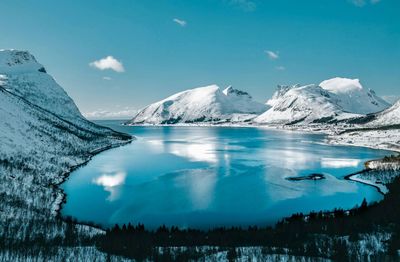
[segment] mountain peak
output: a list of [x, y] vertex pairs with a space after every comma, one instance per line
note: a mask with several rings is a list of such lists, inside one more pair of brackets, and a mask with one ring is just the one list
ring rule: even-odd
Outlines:
[[54, 79], [48, 74], [46, 72], [43, 66], [39, 63], [37, 61], [33, 55], [27, 51], [23, 51], [11, 49], [12, 50], [0, 50], [0, 85], [9, 92], [23, 98], [27, 101], [55, 114], [62, 118], [71, 121], [79, 120], [82, 117], [78, 109], [72, 99], [67, 94], [62, 87], [58, 85]]
[[24, 51], [12, 49], [0, 49], [0, 73], [23, 73], [35, 71], [43, 72], [45, 73], [46, 71], [42, 65], [38, 63], [34, 56], [27, 51]]
[[233, 89], [232, 85], [229, 85], [228, 87], [223, 90], [223, 93], [226, 95], [228, 95], [228, 93], [232, 92]]
[[252, 119], [257, 115], [267, 110], [267, 106], [252, 100], [250, 95], [246, 92], [235, 89], [230, 86], [222, 91], [217, 85], [211, 85], [209, 86], [196, 88], [177, 93], [162, 100], [149, 105], [138, 112], [128, 124], [163, 124], [192, 123], [229, 123], [242, 121]]
[[372, 89], [365, 89], [361, 84], [359, 79], [352, 79], [346, 78], [336, 77], [331, 79], [326, 80], [320, 83], [320, 87], [329, 92], [336, 95], [336, 101], [333, 101], [342, 107], [344, 111], [349, 112], [360, 114], [368, 114], [378, 112], [387, 108], [391, 105], [378, 96], [376, 94]]
[[246, 97], [250, 99], [252, 98], [249, 93], [248, 93], [244, 91], [242, 91], [238, 89], [233, 88], [230, 84], [228, 87], [223, 90], [223, 92], [226, 96], [233, 95]]

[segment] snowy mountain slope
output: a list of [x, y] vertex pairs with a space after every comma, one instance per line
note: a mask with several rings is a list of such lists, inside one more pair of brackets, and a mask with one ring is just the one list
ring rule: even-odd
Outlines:
[[266, 103], [273, 107], [253, 120], [255, 123], [264, 124], [291, 124], [321, 122], [330, 122], [357, 116], [356, 114], [347, 113], [338, 105], [331, 101], [333, 94], [316, 85], [310, 85], [302, 86], [296, 85], [294, 86], [279, 86], [278, 89], [272, 98]]
[[387, 108], [391, 105], [383, 99], [376, 95], [376, 94], [372, 89], [367, 90], [361, 85], [359, 79], [351, 79], [336, 77], [322, 82], [318, 85], [324, 89], [336, 95], [332, 97], [332, 102], [340, 106], [344, 111], [352, 113], [361, 114], [368, 114], [378, 112]]
[[329, 136], [328, 141], [333, 144], [370, 147], [395, 151], [400, 152], [400, 100], [391, 107], [383, 111], [356, 119], [353, 122], [357, 124], [357, 128], [353, 129], [348, 129], [343, 132]]
[[210, 86], [195, 88], [178, 93], [158, 102], [152, 104], [139, 111], [128, 124], [172, 124], [179, 123], [222, 122], [240, 122], [253, 118], [258, 114], [267, 110], [268, 106], [254, 101], [248, 93], [229, 87], [224, 90], [215, 85]]
[[[81, 116], [72, 100], [43, 70], [39, 71], [42, 67], [29, 53], [17, 51], [4, 51], [0, 52], [0, 130], [0, 211], [0, 238], [9, 241], [7, 245], [15, 245], [19, 240], [28, 238], [34, 240], [38, 234], [46, 233], [45, 237], [50, 240], [64, 234], [66, 225], [54, 217], [55, 212], [62, 201], [63, 195], [57, 185], [65, 179], [66, 173], [76, 166], [84, 163], [100, 150], [130, 142], [131, 137], [97, 125], [86, 120]], [[84, 226], [76, 226], [77, 230], [83, 230]]]
[[74, 102], [63, 89], [50, 75], [46, 73], [44, 66], [37, 62], [34, 56], [27, 51], [11, 50], [0, 50], [0, 85], [10, 92], [41, 108], [57, 115], [57, 116], [78, 126], [87, 128], [95, 132], [100, 132], [104, 129], [86, 120], [81, 114]]
[[400, 125], [400, 101], [397, 101], [394, 105], [387, 109], [381, 112], [374, 114], [374, 119], [366, 125], [370, 126], [383, 126]]
[[348, 119], [360, 117], [363, 115], [383, 110], [390, 105], [375, 94], [372, 90], [366, 91], [360, 84], [358, 79], [334, 78], [322, 82], [320, 85], [292, 86], [280, 86], [271, 99], [266, 103], [273, 107], [258, 117], [254, 119], [254, 123], [265, 124], [297, 124], [320, 123], [332, 123]]
[[[10, 164], [12, 164], [12, 158], [17, 157], [21, 163], [16, 167], [11, 168], [15, 170], [24, 168], [20, 166], [29, 165], [33, 169], [37, 170], [52, 166], [51, 170], [56, 170], [61, 167], [67, 168], [69, 166], [58, 162], [62, 161], [72, 161], [72, 158], [49, 160], [72, 149], [76, 151], [75, 157], [84, 159], [92, 151], [104, 146], [110, 145], [114, 142], [123, 142], [128, 136], [113, 131], [107, 128], [98, 127], [103, 132], [96, 132], [73, 124], [60, 118], [56, 115], [33, 104], [18, 96], [11, 93], [0, 86], [0, 117], [2, 120], [0, 124], [0, 155], [3, 162], [9, 159]], [[31, 175], [35, 176], [35, 180], [49, 179], [48, 183], [53, 179], [61, 179], [53, 177], [58, 173], [49, 172], [45, 173], [41, 176], [37, 176], [36, 172]], [[17, 178], [20, 174], [26, 179], [28, 175], [24, 172], [17, 172], [12, 175]], [[43, 163], [40, 162], [45, 159], [49, 161]], [[74, 165], [80, 163], [77, 161]]]
[[16, 74], [21, 73], [32, 72], [37, 71], [46, 72], [43, 66], [37, 62], [33, 55], [26, 51], [14, 50], [12, 49], [8, 50], [4, 49], [0, 49], [0, 72], [5, 73], [9, 73]]
[[26, 51], [8, 50], [0, 50], [0, 71], [2, 86], [9, 91], [22, 97], [28, 101], [45, 109], [50, 111], [67, 120], [75, 120], [80, 117], [82, 117], [78, 109], [70, 97], [66, 93], [54, 80], [51, 76], [47, 74], [43, 66], [36, 61], [35, 57]]

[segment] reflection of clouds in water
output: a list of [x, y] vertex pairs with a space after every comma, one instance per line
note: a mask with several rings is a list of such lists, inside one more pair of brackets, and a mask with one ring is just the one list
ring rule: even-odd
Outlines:
[[193, 170], [185, 174], [185, 180], [193, 206], [193, 209], [197, 210], [206, 209], [208, 208], [213, 199], [216, 184], [217, 180], [217, 176], [215, 170], [207, 169], [203, 170]]
[[161, 151], [172, 154], [189, 159], [191, 161], [201, 161], [215, 163], [218, 161], [216, 151], [216, 147], [215, 142], [209, 141], [205, 141], [202, 143], [197, 142], [187, 141], [186, 142], [177, 140], [171, 141], [166, 142], [161, 140], [149, 140], [148, 143], [154, 150]]
[[112, 187], [120, 185], [124, 183], [126, 176], [126, 174], [122, 172], [121, 172], [114, 175], [103, 175], [95, 179], [94, 178], [94, 183], [105, 187]]
[[322, 158], [321, 161], [321, 166], [324, 168], [338, 168], [351, 167], [355, 167], [359, 166], [360, 162], [360, 160], [356, 159], [348, 159], [330, 158]]
[[118, 194], [119, 192], [117, 187], [123, 184], [124, 184], [126, 177], [126, 173], [122, 172], [118, 172], [113, 175], [102, 175], [99, 177], [93, 180], [93, 181], [96, 185], [103, 186], [105, 191], [108, 191], [110, 194], [108, 198], [106, 199], [109, 201], [113, 201], [117, 199], [118, 198]]
[[192, 161], [201, 161], [214, 163], [217, 162], [217, 156], [215, 152], [215, 144], [213, 143], [191, 143], [183, 144], [175, 143], [170, 145], [170, 153], [183, 157], [190, 159]]
[[278, 167], [290, 169], [308, 169], [313, 167], [313, 166], [319, 158], [314, 154], [306, 152], [303, 150], [295, 148], [288, 148], [286, 149], [266, 150], [267, 157], [265, 161], [267, 164], [271, 164]]
[[162, 141], [164, 140], [147, 140], [148, 144], [150, 148], [156, 151], [161, 152], [172, 154], [177, 156], [182, 157], [190, 161], [197, 162], [217, 163], [222, 161], [228, 168], [232, 157], [232, 154], [240, 152], [245, 149], [245, 147], [238, 145], [227, 144], [225, 141], [221, 140], [210, 139], [206, 137], [196, 137], [196, 139], [191, 138], [190, 140], [184, 139], [177, 139]]

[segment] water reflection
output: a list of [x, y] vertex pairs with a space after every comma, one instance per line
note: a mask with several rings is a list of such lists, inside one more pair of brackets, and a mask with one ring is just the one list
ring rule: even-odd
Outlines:
[[[63, 210], [63, 214], [107, 225], [116, 223], [141, 222], [150, 227], [156, 227], [163, 224], [204, 228], [219, 226], [265, 224], [272, 223], [284, 216], [297, 212], [302, 212], [339, 207], [349, 208], [361, 203], [364, 196], [369, 201], [379, 200], [381, 197], [374, 188], [344, 180], [342, 176], [361, 170], [364, 161], [382, 156], [387, 152], [355, 147], [333, 147], [319, 144], [323, 137], [316, 135], [305, 135], [287, 132], [277, 132], [253, 128], [208, 128], [190, 127], [186, 128], [166, 127], [122, 127], [118, 126], [119, 130], [137, 135], [138, 140], [129, 145], [104, 152], [97, 156], [84, 167], [74, 172], [67, 183], [62, 186], [68, 195], [67, 203]], [[288, 181], [287, 177], [308, 175], [312, 173], [323, 173], [327, 179], [319, 181]]]
[[123, 185], [125, 181], [126, 177], [126, 173], [120, 171], [112, 175], [110, 174], [104, 174], [94, 179], [93, 178], [93, 183], [100, 186], [103, 186], [105, 191], [109, 192], [110, 194], [107, 199], [109, 201], [113, 201], [117, 199], [119, 195], [119, 191], [117, 187]]
[[321, 162], [322, 167], [327, 168], [335, 168], [352, 167], [356, 167], [360, 165], [360, 160], [358, 159], [347, 159], [329, 158], [323, 158], [322, 157]]
[[186, 173], [185, 178], [185, 182], [189, 192], [192, 205], [193, 210], [201, 210], [205, 209], [209, 207], [213, 199], [216, 184], [217, 180], [217, 175], [215, 170], [209, 169], [204, 170], [194, 170]]
[[218, 161], [216, 153], [216, 149], [215, 144], [209, 141], [205, 141], [204, 143], [191, 142], [187, 143], [178, 143], [170, 144], [168, 148], [170, 153], [183, 157], [191, 161], [203, 161], [212, 163], [216, 163]]

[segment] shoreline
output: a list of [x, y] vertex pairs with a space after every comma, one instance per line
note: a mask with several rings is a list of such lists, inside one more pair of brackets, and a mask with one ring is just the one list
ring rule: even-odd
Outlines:
[[[60, 187], [69, 177], [72, 172], [88, 163], [96, 155], [104, 151], [126, 145], [137, 139], [133, 135], [132, 138], [128, 141], [105, 146], [91, 151], [88, 159], [82, 163], [74, 166], [67, 172], [63, 174], [62, 181], [52, 185], [58, 190], [56, 200], [53, 205], [52, 212], [55, 216], [55, 217], [64, 221], [64, 219], [61, 214], [62, 207], [67, 202], [67, 194]], [[244, 125], [204, 125], [182, 124], [151, 125], [126, 125], [120, 124], [124, 126], [139, 127], [210, 127], [233, 128], [257, 128], [287, 132], [295, 132], [309, 134], [319, 134], [326, 135], [328, 137], [330, 134], [324, 130], [317, 131], [313, 130], [295, 129], [288, 129], [277, 126], [266, 126]], [[382, 159], [374, 159], [364, 162], [365, 167], [363, 170], [344, 176], [344, 180], [351, 181], [374, 187], [383, 197], [387, 192], [384, 192], [381, 187], [380, 187], [371, 181], [353, 178], [356, 176], [375, 169], [368, 168], [367, 164], [372, 161], [378, 161]], [[328, 145], [364, 147], [379, 150], [383, 150], [395, 152], [400, 152], [400, 151], [389, 149], [370, 146], [352, 144], [342, 143], [330, 143], [328, 139], [327, 139], [321, 143]], [[75, 221], [75, 225], [81, 225], [91, 227], [103, 232], [107, 229], [90, 221]], [[328, 210], [323, 212], [329, 212]]]
[[[205, 123], [187, 123], [165, 124], [127, 124], [121, 123], [122, 126], [131, 127], [210, 127], [233, 128], [258, 128], [263, 129], [280, 131], [293, 132], [313, 134], [323, 134], [327, 135], [331, 134], [336, 131], [328, 129], [324, 129], [320, 127], [312, 127], [309, 129], [305, 129], [297, 126], [283, 125], [277, 125], [259, 124], [261, 125], [253, 124], [246, 124], [240, 123], [236, 124], [232, 123], [223, 123], [219, 124]], [[339, 130], [345, 130], [345, 128], [339, 128]], [[106, 121], [105, 119], [101, 121]]]
[[[400, 153], [400, 148], [399, 146], [387, 147], [372, 145], [352, 143], [340, 142], [336, 140], [332, 139], [328, 137], [325, 143], [325, 144], [330, 145], [337, 146], [341, 146], [360, 147], [367, 148], [377, 150], [391, 151], [396, 153]], [[371, 160], [370, 160], [366, 162], [373, 161]]]
[[[72, 172], [85, 165], [92, 160], [93, 157], [102, 152], [115, 148], [129, 144], [137, 139], [133, 135], [131, 139], [124, 142], [117, 143], [109, 145], [93, 150], [89, 152], [90, 156], [85, 161], [81, 163], [71, 167], [69, 171], [62, 174], [61, 177], [61, 181], [50, 185], [51, 187], [55, 188], [57, 196], [54, 201], [52, 205], [51, 212], [56, 218], [63, 220], [61, 214], [62, 206], [66, 203], [67, 199], [67, 195], [64, 190], [59, 186], [67, 181]], [[98, 229], [104, 230], [93, 225], [89, 225], [81, 222], [77, 222], [78, 225], [84, 225], [94, 227]]]
[[[381, 187], [380, 187], [371, 181], [354, 178], [356, 176], [367, 172], [373, 170], [371, 169], [364, 169], [364, 170], [354, 173], [347, 175], [343, 178], [346, 180], [355, 182], [370, 186], [375, 188], [380, 194], [384, 196], [387, 192], [383, 192]], [[368, 160], [366, 163], [369, 162]]]

